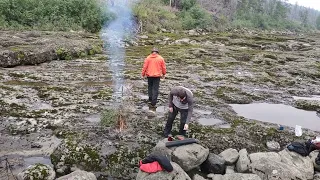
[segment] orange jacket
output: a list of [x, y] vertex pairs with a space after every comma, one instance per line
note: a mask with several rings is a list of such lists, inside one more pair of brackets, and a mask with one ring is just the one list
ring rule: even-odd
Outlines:
[[144, 62], [142, 70], [142, 76], [153, 77], [161, 77], [161, 76], [166, 74], [166, 65], [164, 60], [160, 55], [156, 53], [151, 53], [144, 61]]

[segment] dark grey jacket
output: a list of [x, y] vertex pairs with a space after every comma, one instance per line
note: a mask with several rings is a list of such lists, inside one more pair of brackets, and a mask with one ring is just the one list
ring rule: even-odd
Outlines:
[[[193, 94], [190, 89], [186, 88], [182, 86], [178, 86], [173, 88], [172, 88], [169, 95], [169, 107], [173, 107], [173, 105], [180, 109], [188, 109], [188, 113], [186, 123], [189, 123], [190, 120], [193, 112], [193, 108], [194, 104]], [[186, 98], [182, 103], [178, 97], [179, 92], [181, 92], [182, 91], [186, 91]]]

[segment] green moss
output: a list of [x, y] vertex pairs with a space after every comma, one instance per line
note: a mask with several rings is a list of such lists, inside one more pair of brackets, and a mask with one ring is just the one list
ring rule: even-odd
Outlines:
[[8, 86], [0, 85], [0, 89], [3, 89], [9, 91], [17, 91], [15, 89]]
[[270, 128], [268, 128], [267, 131], [267, 136], [273, 136], [277, 133], [277, 129], [272, 127]]
[[234, 128], [235, 128], [240, 125], [248, 125], [253, 124], [249, 122], [242, 117], [235, 119], [231, 122], [231, 127]]
[[59, 60], [71, 60], [72, 58], [71, 53], [66, 50], [65, 48], [61, 47], [57, 49], [56, 52], [57, 55]]
[[7, 81], [2, 84], [16, 86], [32, 86], [34, 87], [45, 86], [49, 85], [45, 82], [40, 82], [26, 81], [10, 80], [11, 81]]
[[154, 146], [155, 145], [150, 145], [144, 144], [137, 148], [131, 149], [124, 145], [120, 145], [120, 146], [114, 154], [110, 155], [107, 159], [107, 168], [104, 170], [106, 171], [108, 175], [110, 175], [114, 177], [128, 177], [134, 173], [136, 173], [138, 170], [137, 162], [141, 161], [140, 160], [145, 158], [151, 151], [151, 150]]
[[23, 78], [27, 75], [24, 74], [11, 72], [10, 71], [9, 76], [17, 78]]
[[67, 154], [65, 154], [65, 156], [64, 163], [68, 165], [72, 165], [74, 164], [82, 166], [86, 171], [97, 171], [101, 170], [101, 168], [100, 164], [102, 161], [98, 152], [98, 149], [93, 147], [89, 145], [80, 145], [79, 142], [75, 141], [68, 139], [70, 140], [66, 140], [66, 147], [68, 150]]
[[94, 52], [94, 54], [102, 54], [103, 50], [102, 44], [98, 44], [100, 45], [93, 45], [92, 49]]
[[95, 53], [96, 52], [92, 49], [90, 49], [88, 54], [90, 55], [94, 55]]
[[233, 87], [221, 86], [223, 87], [218, 87], [214, 93], [215, 96], [216, 94], [216, 97], [220, 98], [224, 98], [226, 97], [226, 93], [230, 93], [231, 92], [233, 93], [238, 92], [242, 92], [238, 89]]
[[119, 114], [119, 112], [118, 112], [114, 109], [107, 109], [102, 113], [101, 118], [100, 124], [103, 126], [110, 127], [115, 125]]
[[24, 180], [46, 180], [49, 175], [49, 168], [45, 165], [37, 163], [37, 164], [33, 165], [35, 166], [29, 169], [25, 172]]
[[87, 53], [83, 51], [79, 51], [77, 54], [78, 57], [82, 58], [87, 57]]
[[107, 56], [99, 56], [95, 59], [103, 61], [107, 60]]
[[93, 99], [103, 99], [107, 100], [111, 99], [112, 95], [112, 89], [108, 89], [106, 90], [102, 90], [98, 91], [95, 95], [92, 96]]
[[314, 100], [308, 100], [298, 99], [300, 100], [296, 100], [295, 99], [294, 104], [296, 108], [305, 110], [314, 111], [320, 110], [320, 103], [318, 101]]
[[276, 60], [278, 59], [276, 55], [270, 54], [264, 54], [263, 56], [266, 58], [268, 58]]
[[25, 56], [24, 52], [20, 52], [22, 51], [18, 52], [18, 55], [17, 56], [19, 60], [26, 58], [25, 57]]
[[51, 154], [50, 157], [51, 162], [55, 167], [59, 162], [60, 158], [54, 154]]
[[11, 47], [8, 49], [14, 52], [18, 52], [22, 50], [22, 48], [20, 47], [18, 47], [14, 46], [16, 47]]

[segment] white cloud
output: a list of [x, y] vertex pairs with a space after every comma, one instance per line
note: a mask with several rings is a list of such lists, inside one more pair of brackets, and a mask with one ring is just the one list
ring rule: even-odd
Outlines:
[[298, 5], [306, 7], [315, 9], [320, 10], [320, 0], [288, 0], [289, 3], [294, 4], [295, 4], [297, 1]]

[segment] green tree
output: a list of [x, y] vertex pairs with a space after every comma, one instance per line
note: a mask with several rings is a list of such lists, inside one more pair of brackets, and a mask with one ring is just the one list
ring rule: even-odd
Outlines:
[[287, 15], [288, 9], [282, 1], [277, 1], [275, 5], [273, 16], [273, 19], [277, 21], [282, 20], [284, 20], [285, 19]]
[[320, 29], [320, 15], [319, 15], [316, 20], [316, 26], [319, 31]]
[[300, 18], [302, 22], [302, 25], [305, 27], [309, 26], [308, 25], [308, 19], [309, 13], [308, 9], [306, 9], [301, 11], [300, 12]]

